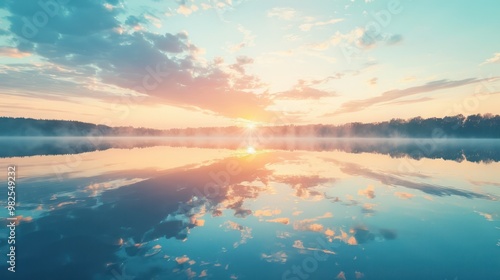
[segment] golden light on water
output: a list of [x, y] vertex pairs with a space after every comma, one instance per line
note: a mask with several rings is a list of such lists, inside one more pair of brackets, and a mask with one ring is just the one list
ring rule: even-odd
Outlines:
[[251, 122], [246, 124], [247, 129], [251, 129], [249, 130], [255, 129], [256, 125], [256, 123]]

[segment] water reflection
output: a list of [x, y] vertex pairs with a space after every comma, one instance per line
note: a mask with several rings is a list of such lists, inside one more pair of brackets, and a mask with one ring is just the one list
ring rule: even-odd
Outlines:
[[[66, 164], [63, 176], [55, 176], [53, 167], [67, 162], [67, 155], [50, 155], [55, 152], [51, 148], [44, 157], [5, 158], [0, 160], [2, 166], [13, 163], [18, 165], [22, 177], [19, 181], [18, 236], [18, 271], [13, 279], [257, 279], [389, 279], [494, 279], [499, 276], [498, 246], [500, 229], [498, 200], [500, 193], [499, 163], [491, 159], [452, 161], [432, 158], [395, 157], [383, 145], [375, 151], [375, 143], [340, 142], [328, 149], [308, 150], [300, 140], [298, 145], [263, 149], [245, 144], [234, 150], [212, 146], [206, 149], [149, 145], [136, 149], [105, 149], [83, 154], [78, 164]], [[488, 146], [468, 144], [487, 155], [499, 153]], [[0, 258], [2, 279], [8, 276], [4, 264], [6, 260], [4, 253]], [[4, 237], [0, 242], [0, 250], [5, 251], [7, 245]], [[0, 229], [1, 237], [6, 236], [6, 229]]]
[[120, 149], [143, 148], [158, 146], [181, 147], [192, 147], [210, 149], [246, 149], [248, 153], [253, 153], [257, 150], [269, 149], [278, 150], [333, 151], [343, 151], [351, 153], [372, 153], [385, 154], [395, 158], [408, 157], [413, 159], [430, 158], [459, 161], [483, 162], [500, 161], [500, 141], [493, 139], [384, 139], [358, 138], [354, 139], [344, 138], [280, 138], [262, 139], [246, 136], [242, 138], [184, 138], [180, 137], [172, 138], [106, 138], [102, 137], [70, 138], [0, 138], [0, 143], [3, 147], [0, 151], [0, 158], [42, 155], [76, 154], [116, 148]]

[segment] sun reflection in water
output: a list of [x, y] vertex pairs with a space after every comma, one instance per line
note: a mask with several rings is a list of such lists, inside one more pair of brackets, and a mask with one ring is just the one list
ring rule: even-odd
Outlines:
[[252, 123], [254, 122], [250, 123], [247, 123], [246, 125], [247, 129], [252, 130], [256, 128], [256, 123]]

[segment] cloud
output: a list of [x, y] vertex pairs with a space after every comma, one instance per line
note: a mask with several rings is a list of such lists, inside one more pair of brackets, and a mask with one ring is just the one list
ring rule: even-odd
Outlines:
[[137, 30], [143, 29], [144, 28], [140, 25], [146, 23], [146, 21], [142, 18], [133, 15], [129, 15], [131, 16], [128, 16], [124, 23], [125, 23], [125, 25], [129, 26]]
[[[9, 94], [32, 98], [40, 98], [42, 95], [45, 100], [53, 100], [66, 101], [76, 97], [93, 98], [103, 100], [110, 100], [117, 95], [115, 87], [94, 80], [92, 77], [95, 73], [94, 69], [83, 67], [74, 69], [50, 63], [36, 64], [38, 65], [24, 64], [12, 64], [0, 66], [0, 82], [3, 94]], [[120, 94], [124, 95], [133, 92], [120, 89]]]
[[291, 89], [287, 91], [281, 92], [274, 94], [274, 98], [282, 100], [284, 99], [288, 100], [292, 99], [293, 100], [308, 100], [306, 99], [315, 100], [331, 97], [336, 97], [338, 94], [331, 92], [322, 90], [311, 87], [311, 83], [309, 83], [303, 80], [299, 80], [295, 86]]
[[[72, 207], [63, 207], [55, 211], [49, 211], [41, 217], [33, 217], [33, 221], [42, 228], [54, 228], [53, 234], [45, 235], [36, 234], [37, 229], [27, 223], [20, 240], [31, 240], [31, 251], [33, 258], [56, 260], [53, 265], [62, 265], [59, 260], [64, 260], [65, 255], [78, 255], [93, 256], [88, 258], [78, 258], [74, 260], [75, 268], [70, 271], [47, 270], [45, 264], [34, 263], [26, 273], [26, 279], [73, 279], [76, 272], [84, 278], [90, 278], [104, 272], [102, 264], [119, 262], [120, 258], [116, 255], [117, 246], [123, 246], [128, 255], [143, 255], [156, 252], [159, 247], [147, 248], [163, 242], [146, 245], [149, 241], [174, 237], [185, 241], [192, 227], [189, 221], [193, 214], [203, 213], [199, 210], [205, 207], [209, 210], [219, 202], [219, 197], [207, 198], [205, 193], [198, 196], [199, 200], [193, 200], [193, 191], [214, 179], [208, 174], [222, 170], [237, 159], [243, 171], [231, 177], [231, 183], [255, 181], [260, 178], [266, 165], [279, 159], [257, 155], [250, 160], [237, 157], [193, 168], [170, 169], [163, 172], [146, 171], [133, 171], [133, 178], [150, 178], [140, 182], [107, 191], [101, 194], [102, 200], [110, 203], [95, 205], [91, 208], [87, 207], [96, 198], [83, 196], [79, 197], [80, 202]], [[251, 237], [251, 229], [237, 223], [229, 222], [220, 226], [241, 235], [232, 246], [237, 246]], [[130, 176], [130, 169], [117, 172], [113, 172], [96, 177], [96, 181], [107, 181]], [[185, 268], [191, 261], [187, 255], [173, 255], [172, 262], [177, 265], [176, 256]], [[27, 202], [32, 201], [35, 209], [43, 195], [37, 195], [25, 198]], [[52, 243], [54, 249], [50, 252], [44, 249], [47, 244], [47, 237], [61, 242]], [[93, 231], [88, 235], [82, 235], [81, 228], [99, 228], [99, 231]], [[72, 184], [80, 184], [86, 178], [77, 178], [68, 182]], [[48, 204], [56, 205], [64, 201], [63, 197], [59, 197]], [[147, 201], [147, 209], [136, 201]], [[82, 246], [65, 246], [68, 244], [82, 244]], [[133, 215], [145, 210], [144, 215]], [[110, 206], [116, 211], [108, 211]], [[75, 211], [76, 207], [84, 211]], [[133, 242], [140, 239], [141, 243]], [[127, 199], [134, 196], [133, 200]], [[91, 217], [102, 217], [97, 219]]]
[[385, 105], [403, 105], [417, 103], [430, 101], [434, 100], [434, 98], [428, 97], [424, 97], [420, 98], [407, 100], [394, 101], [386, 103], [383, 104]]
[[315, 222], [320, 219], [331, 218], [333, 217], [333, 214], [327, 211], [324, 215], [308, 219], [299, 220], [295, 222], [294, 222], [293, 226], [295, 230], [304, 231], [322, 232], [324, 231], [324, 227], [320, 224]]
[[289, 218], [278, 218], [274, 219], [266, 220], [267, 222], [280, 223], [286, 225], [288, 225], [290, 222]]
[[187, 262], [191, 259], [185, 255], [184, 255], [180, 257], [176, 257], [175, 260], [178, 264], [182, 264]]
[[155, 27], [160, 28], [162, 27], [162, 22], [160, 18], [156, 16], [149, 13], [145, 13], [143, 16], [145, 20], [149, 23], [153, 24]]
[[303, 31], [309, 31], [314, 27], [329, 25], [337, 23], [342, 21], [345, 20], [340, 18], [338, 19], [333, 19], [325, 21], [320, 21], [309, 23], [305, 23], [299, 26], [299, 28]]
[[267, 16], [272, 18], [273, 17], [285, 20], [290, 20], [295, 18], [297, 14], [297, 13], [294, 9], [290, 8], [280, 8], [277, 7], [273, 8], [267, 12]]
[[201, 3], [201, 6], [203, 10], [207, 10], [212, 8], [212, 6], [208, 4], [204, 3]]
[[[20, 1], [8, 0], [5, 7], [11, 13], [8, 17], [11, 33], [16, 36], [18, 53], [31, 53], [41, 57], [48, 62], [72, 69], [94, 69], [87, 78], [91, 78], [105, 84], [136, 92], [145, 96], [144, 105], [166, 104], [196, 110], [207, 110], [222, 116], [257, 120], [261, 121], [271, 119], [274, 115], [265, 109], [274, 103], [265, 95], [255, 94], [242, 87], [247, 86], [254, 88], [258, 85], [258, 79], [254, 76], [235, 72], [225, 64], [219, 64], [198, 57], [202, 51], [190, 42], [188, 34], [183, 32], [175, 34], [168, 33], [160, 34], [134, 29], [144, 20], [139, 17], [127, 17], [123, 23], [117, 20], [125, 13], [122, 8], [107, 9], [102, 1], [92, 0], [82, 2], [78, 1], [71, 1], [59, 7], [61, 12], [48, 19], [47, 24], [30, 30], [27, 35], [22, 18], [29, 18], [40, 9], [36, 1]], [[114, 5], [116, 1], [109, 0], [105, 2]], [[17, 51], [10, 50], [10, 54]]]
[[379, 78], [375, 77], [373, 78], [369, 80], [368, 79], [368, 84], [373, 86], [376, 85], [377, 85], [378, 79]]
[[374, 32], [372, 29], [363, 29], [362, 35], [357, 39], [356, 43], [358, 47], [363, 48], [371, 48], [375, 46], [378, 42], [384, 42], [388, 45], [395, 45], [403, 41], [403, 36], [399, 34], [394, 34]]
[[367, 216], [371, 216], [374, 212], [375, 214], [374, 206], [375, 208], [376, 204], [366, 203], [365, 202], [362, 206], [361, 211], [363, 213], [367, 215]]
[[486, 60], [482, 63], [480, 65], [490, 64], [495, 63], [500, 63], [500, 52], [498, 53], [494, 53], [493, 57], [490, 58]]
[[294, 248], [303, 249], [305, 248], [302, 241], [300, 240], [295, 240], [293, 246]]
[[357, 27], [346, 33], [342, 33], [338, 31], [331, 37], [330, 37], [328, 41], [332, 44], [330, 45], [336, 46], [340, 44], [341, 43], [347, 43], [351, 44], [356, 42], [357, 41], [363, 36], [364, 32], [365, 31], [361, 28]]
[[395, 192], [394, 195], [402, 199], [412, 199], [410, 198], [414, 197], [414, 195], [410, 193], [402, 192]]
[[333, 46], [337, 46], [341, 44], [352, 45], [358, 48], [365, 48], [360, 42], [361, 38], [363, 37], [364, 31], [363, 29], [358, 27], [346, 33], [342, 33], [338, 30], [336, 33], [326, 40], [319, 42], [308, 44], [303, 47], [306, 49], [316, 51], [324, 51], [328, 49]]
[[330, 43], [328, 41], [324, 41], [326, 42], [323, 42], [311, 44], [306, 45], [306, 48], [315, 51], [323, 51], [327, 50], [330, 46]]
[[180, 5], [176, 11], [179, 14], [183, 14], [181, 15], [187, 16], [196, 11], [199, 9], [198, 6], [194, 5], [189, 6], [185, 5]]
[[379, 232], [381, 236], [382, 237], [386, 240], [393, 240], [397, 238], [397, 232], [395, 230], [385, 229], [380, 229]]
[[363, 189], [358, 191], [358, 195], [366, 196], [367, 198], [371, 199], [375, 198], [374, 188], [373, 186], [369, 186], [365, 189]]
[[473, 211], [475, 212], [482, 216], [487, 220], [489, 221], [493, 221], [493, 215], [491, 214], [477, 211]]
[[357, 27], [346, 33], [342, 33], [338, 31], [326, 41], [316, 44], [316, 46], [320, 46], [326, 49], [331, 46], [336, 46], [340, 45], [344, 48], [352, 48], [356, 51], [361, 51], [361, 50], [375, 47], [377, 43], [384, 42], [388, 45], [395, 45], [399, 43], [403, 40], [403, 36], [399, 34], [386, 34], [388, 33], [380, 34], [378, 33], [374, 34], [369, 30], [359, 27]]
[[234, 243], [233, 242], [233, 247], [235, 248], [242, 244], [246, 244], [247, 240], [253, 238], [252, 235], [252, 229], [250, 228], [231, 221], [227, 221], [221, 226], [229, 230], [235, 230], [240, 232], [241, 240]]
[[[362, 225], [358, 225], [352, 228], [351, 228], [350, 232], [353, 233], [353, 243], [360, 244], [364, 244], [372, 241], [393, 240], [397, 239], [397, 232], [393, 230], [387, 229], [378, 229], [378, 233], [369, 230], [366, 226]], [[351, 244], [354, 245], [356, 244]]]
[[175, 34], [167, 33], [163, 35], [153, 34], [155, 33], [144, 32], [143, 34], [146, 39], [153, 43], [156, 48], [164, 52], [169, 53], [182, 53], [190, 50], [194, 50], [196, 48], [186, 43], [187, 38], [188, 40], [187, 34], [183, 32]]
[[313, 189], [316, 187], [321, 185], [332, 181], [332, 179], [324, 178], [320, 177], [316, 175], [314, 176], [276, 176], [275, 179], [278, 182], [289, 184], [292, 188], [296, 190], [295, 196], [302, 198], [307, 198], [312, 196], [315, 197], [321, 197], [323, 194]]
[[394, 186], [402, 186], [411, 189], [419, 190], [425, 193], [437, 196], [448, 196], [455, 195], [470, 198], [480, 198], [490, 200], [495, 199], [488, 195], [482, 194], [454, 188], [454, 187], [439, 186], [421, 182], [416, 182], [403, 179], [393, 174], [381, 172], [376, 172], [356, 164], [348, 163], [342, 163], [335, 160], [331, 160], [339, 165], [342, 172], [351, 175], [369, 178], [376, 180], [385, 185]]
[[238, 56], [235, 63], [229, 66], [232, 69], [236, 71], [241, 74], [245, 74], [245, 69], [244, 67], [253, 63], [255, 61], [251, 58], [246, 56]]
[[293, 245], [291, 246], [294, 248], [296, 248], [302, 250], [316, 251], [320, 251], [324, 253], [329, 254], [335, 255], [336, 253], [332, 251], [326, 249], [307, 247], [306, 248], [301, 240], [295, 240]]
[[386, 44], [390, 45], [394, 45], [400, 43], [403, 39], [402, 35], [398, 34], [392, 34], [394, 35], [387, 36], [385, 40]]
[[267, 255], [269, 254], [262, 253], [261, 256], [265, 261], [269, 262], [282, 263], [286, 263], [288, 257], [286, 253], [282, 251], [277, 252], [272, 254]]
[[298, 35], [294, 34], [288, 34], [282, 37], [284, 38], [284, 39], [291, 42], [299, 40], [301, 38]]
[[[33, 221], [33, 218], [30, 216], [26, 216], [26, 217], [22, 215], [17, 215], [19, 216], [12, 217], [16, 220], [14, 222], [16, 226], [20, 225], [22, 223], [28, 222], [28, 223]], [[1, 221], [6, 222], [7, 222], [7, 220], [3, 218], [0, 218]], [[69, 202], [66, 204], [74, 204], [77, 202], [69, 203]], [[62, 206], [57, 206], [60, 207]], [[62, 204], [61, 202], [60, 204]]]
[[31, 53], [27, 52], [20, 51], [19, 49], [11, 47], [0, 47], [0, 57], [3, 56], [5, 57], [18, 58], [26, 57], [31, 55]]
[[303, 213], [303, 211], [298, 211], [300, 210], [292, 212], [293, 217], [294, 216], [297, 216]]
[[302, 231], [322, 232], [324, 227], [323, 226], [323, 225], [316, 223], [311, 223], [313, 222], [306, 220], [302, 220], [304, 221], [299, 221], [295, 222], [293, 226], [295, 230]]
[[347, 240], [347, 244], [350, 245], [358, 245], [358, 242], [354, 236], [352, 236]]
[[201, 227], [204, 226], [205, 222], [205, 220], [201, 220], [202, 219], [198, 220], [195, 220], [194, 225], [199, 226], [197, 227]]
[[342, 104], [340, 108], [335, 112], [331, 114], [327, 114], [327, 116], [331, 116], [348, 113], [357, 112], [375, 105], [382, 103], [388, 102], [409, 96], [414, 95], [431, 92], [437, 90], [459, 87], [464, 85], [476, 83], [482, 81], [482, 79], [470, 78], [466, 79], [453, 81], [447, 80], [441, 80], [433, 81], [423, 85], [408, 88], [400, 90], [398, 89], [384, 92], [379, 96], [374, 97], [360, 100], [352, 101]]
[[469, 181], [476, 186], [491, 186], [500, 187], [500, 182], [486, 181], [477, 181], [471, 180], [473, 181]]
[[[9, 11], [12, 14], [6, 18], [11, 22], [10, 31], [19, 36], [34, 42], [45, 43], [53, 43], [57, 42], [60, 35], [84, 36], [119, 27], [120, 24], [116, 18], [123, 10], [119, 8], [109, 9], [102, 1], [92, 0], [82, 2], [78, 1], [71, 1], [66, 4], [62, 4], [58, 5], [58, 12], [48, 18], [45, 25], [33, 24], [33, 15], [43, 10], [36, 0], [22, 1], [7, 0], [6, 7]], [[109, 4], [116, 1], [103, 1]]]
[[269, 209], [259, 209], [254, 211], [253, 215], [257, 217], [264, 217], [262, 216], [268, 217], [280, 214], [281, 212], [281, 210], [279, 209], [273, 209], [275, 210]]
[[326, 236], [331, 237], [335, 236], [335, 231], [328, 228], [329, 229], [326, 229], [324, 233], [325, 233]]
[[254, 41], [256, 37], [257, 36], [253, 35], [251, 31], [245, 28], [241, 25], [238, 25], [238, 26], [237, 30], [241, 33], [243, 34], [243, 39], [240, 43], [234, 44], [229, 45], [228, 50], [231, 52], [236, 52], [240, 50], [245, 47], [249, 47], [255, 45]]

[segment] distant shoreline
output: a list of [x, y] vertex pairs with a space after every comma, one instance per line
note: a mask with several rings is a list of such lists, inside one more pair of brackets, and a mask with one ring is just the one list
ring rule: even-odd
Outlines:
[[53, 120], [43, 120], [27, 118], [20, 118], [0, 117], [0, 137], [110, 137], [142, 138], [146, 137], [169, 138], [230, 138], [253, 137], [267, 139], [285, 138], [342, 139], [459, 139], [500, 139], [500, 115], [494, 115], [490, 114], [482, 115], [477, 114], [468, 116], [459, 115], [440, 118], [429, 118], [425, 119], [418, 117], [407, 120], [395, 119], [388, 121], [373, 123], [350, 123], [342, 125], [315, 124], [301, 125], [267, 125], [248, 127], [231, 126], [221, 127], [205, 127], [174, 129], [155, 129], [139, 127], [116, 127], [75, 121]]

